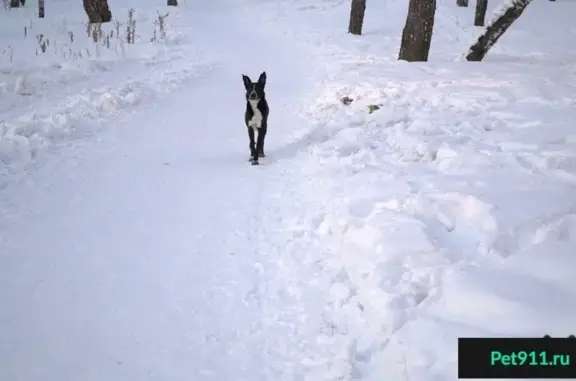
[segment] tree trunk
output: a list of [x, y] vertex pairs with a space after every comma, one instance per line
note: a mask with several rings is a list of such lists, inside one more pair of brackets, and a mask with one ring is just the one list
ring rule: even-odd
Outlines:
[[403, 30], [400, 51], [398, 59], [411, 62], [418, 61], [427, 61], [432, 39], [436, 6], [436, 0], [410, 0], [407, 19]]
[[167, 6], [178, 6], [177, 0], [167, 0]]
[[487, 9], [488, 0], [477, 0], [475, 14], [474, 26], [484, 26], [485, 24], [485, 17]]
[[21, 5], [24, 6], [25, 6], [26, 0], [20, 0]]
[[40, 18], [44, 18], [45, 16], [45, 0], [38, 0], [38, 17]]
[[352, 0], [348, 32], [355, 35], [361, 35], [363, 26], [365, 12], [366, 6], [366, 0]]
[[457, 5], [461, 7], [468, 7], [469, 3], [469, 1], [467, 0], [457, 0]]
[[466, 60], [471, 61], [481, 61], [492, 47], [505, 32], [521, 15], [525, 9], [532, 0], [511, 0], [509, 4], [500, 12], [498, 17], [491, 21], [482, 35], [478, 39], [474, 45], [472, 45], [467, 54]]
[[20, 6], [20, 0], [10, 0], [10, 8], [19, 8]]
[[111, 21], [112, 17], [111, 11], [109, 9], [108, 5], [107, 0], [83, 0], [84, 9], [86, 13], [91, 24], [98, 23], [106, 23]]

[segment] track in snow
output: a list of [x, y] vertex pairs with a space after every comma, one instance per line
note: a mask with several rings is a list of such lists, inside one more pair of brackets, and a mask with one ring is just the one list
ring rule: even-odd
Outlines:
[[[242, 119], [244, 103], [241, 75], [267, 70], [270, 76], [268, 95], [272, 110], [267, 150], [273, 158], [275, 149], [283, 144], [290, 131], [283, 131], [283, 123], [298, 105], [294, 100], [308, 82], [293, 82], [301, 63], [294, 60], [299, 54], [247, 29], [235, 5], [224, 10], [207, 6], [205, 23], [213, 29], [202, 31], [214, 37], [206, 45], [220, 62], [207, 76], [145, 110], [106, 120], [107, 128], [95, 139], [86, 139], [56, 153], [30, 171], [26, 178], [9, 186], [1, 196], [0, 247], [0, 379], [33, 381], [50, 379], [91, 380], [116, 379], [161, 380], [242, 380], [268, 380], [271, 372], [286, 372], [283, 361], [291, 359], [296, 340], [290, 322], [281, 326], [273, 320], [297, 302], [281, 295], [270, 274], [278, 250], [290, 250], [284, 239], [291, 238], [279, 231], [281, 217], [273, 207], [283, 189], [289, 187], [290, 178], [281, 166], [254, 168], [247, 164], [248, 139]], [[253, 38], [259, 42], [262, 51], [246, 51], [243, 46]], [[283, 64], [289, 56], [292, 63], [292, 74]]]

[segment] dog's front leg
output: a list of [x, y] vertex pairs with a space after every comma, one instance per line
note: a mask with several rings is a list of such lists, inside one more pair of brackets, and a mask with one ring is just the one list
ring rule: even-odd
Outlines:
[[249, 141], [250, 157], [251, 155], [250, 161], [258, 163], [258, 157], [256, 148], [254, 128], [248, 127]]
[[258, 128], [258, 133], [256, 147], [258, 157], [264, 157], [264, 141], [266, 133], [266, 129], [263, 127], [259, 129]]
[[258, 156], [261, 157], [265, 157], [264, 148], [265, 139], [267, 131], [267, 127], [265, 121], [262, 126], [258, 131], [257, 147]]

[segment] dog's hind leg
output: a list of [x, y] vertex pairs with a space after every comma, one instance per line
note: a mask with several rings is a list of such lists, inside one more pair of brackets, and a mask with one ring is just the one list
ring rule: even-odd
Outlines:
[[255, 140], [255, 133], [253, 128], [249, 127], [248, 126], [249, 141], [250, 157], [250, 161], [254, 164], [258, 164], [258, 158]]

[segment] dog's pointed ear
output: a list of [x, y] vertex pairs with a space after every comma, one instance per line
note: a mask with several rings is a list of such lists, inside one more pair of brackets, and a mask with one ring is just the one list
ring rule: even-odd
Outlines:
[[266, 83], [266, 72], [264, 72], [266, 71], [262, 72], [260, 76], [259, 75], [258, 83], [262, 85], [263, 87]]
[[251, 88], [252, 87], [252, 83], [251, 79], [247, 76], [246, 75], [242, 75], [244, 85], [247, 90]]

